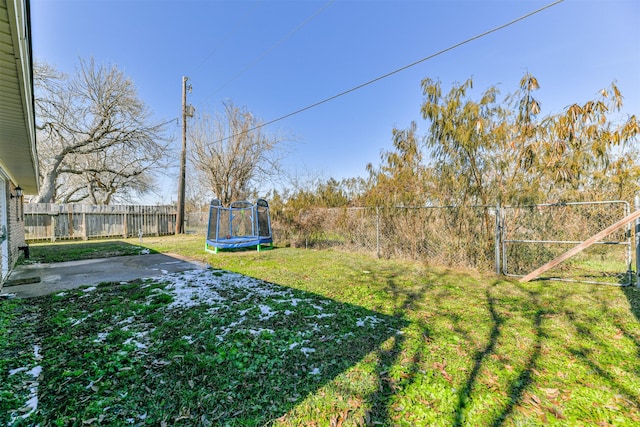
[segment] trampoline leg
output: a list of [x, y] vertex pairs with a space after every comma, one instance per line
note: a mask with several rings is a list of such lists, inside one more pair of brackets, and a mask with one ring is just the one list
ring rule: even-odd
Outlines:
[[218, 254], [219, 247], [218, 249], [217, 245], [214, 249], [214, 253], [217, 254]]
[[261, 250], [261, 246], [259, 243], [257, 246], [257, 252], [260, 252]]

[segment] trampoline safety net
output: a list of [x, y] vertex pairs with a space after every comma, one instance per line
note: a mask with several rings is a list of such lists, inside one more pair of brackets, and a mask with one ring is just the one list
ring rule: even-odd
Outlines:
[[205, 246], [205, 251], [216, 252], [221, 248], [232, 248], [256, 246], [259, 251], [262, 244], [272, 245], [272, 237], [268, 202], [263, 199], [258, 199], [255, 204], [248, 201], [235, 201], [228, 207], [223, 207], [219, 199], [213, 199], [210, 205], [209, 221]]

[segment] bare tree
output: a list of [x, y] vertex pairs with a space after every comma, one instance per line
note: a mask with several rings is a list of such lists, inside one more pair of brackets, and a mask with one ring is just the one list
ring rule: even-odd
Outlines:
[[206, 114], [197, 117], [189, 132], [191, 145], [190, 160], [201, 182], [226, 206], [233, 201], [246, 198], [256, 192], [262, 182], [275, 178], [282, 172], [280, 168], [282, 140], [275, 136], [266, 134], [260, 126], [260, 121], [244, 108], [239, 108], [231, 102], [223, 103], [224, 111], [213, 116]]
[[161, 135], [165, 124], [152, 122], [146, 105], [139, 99], [133, 82], [114, 66], [97, 66], [93, 59], [85, 60], [81, 59], [76, 74], [71, 78], [57, 71], [47, 64], [36, 64], [34, 68], [38, 138], [38, 147], [42, 184], [36, 202], [87, 202], [97, 204], [108, 204], [116, 199], [129, 199], [136, 194], [142, 194], [150, 190], [153, 184], [153, 171], [161, 165], [167, 145]]

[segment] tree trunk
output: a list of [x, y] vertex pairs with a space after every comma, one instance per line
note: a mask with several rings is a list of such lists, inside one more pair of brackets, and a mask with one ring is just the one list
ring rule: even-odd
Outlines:
[[64, 158], [64, 156], [56, 156], [52, 165], [49, 170], [45, 175], [39, 192], [35, 200], [36, 203], [50, 203], [55, 202], [56, 183], [58, 176], [58, 169]]

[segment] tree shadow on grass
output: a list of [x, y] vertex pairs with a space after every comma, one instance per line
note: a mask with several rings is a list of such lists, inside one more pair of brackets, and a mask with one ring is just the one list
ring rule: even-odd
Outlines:
[[[511, 382], [507, 390], [508, 400], [506, 404], [495, 418], [492, 426], [502, 426], [516, 406], [522, 402], [525, 391], [531, 383], [534, 370], [541, 354], [542, 341], [545, 336], [542, 326], [542, 317], [546, 312], [541, 308], [537, 291], [526, 290], [535, 309], [532, 320], [535, 337], [532, 349], [528, 355], [524, 366], [517, 378]], [[502, 322], [496, 317], [495, 324], [499, 326]], [[493, 299], [488, 296], [490, 302]], [[492, 309], [492, 318], [494, 313]]]
[[[624, 397], [627, 403], [640, 409], [640, 391], [621, 380], [620, 373], [612, 370], [610, 365], [601, 360], [601, 354], [618, 351], [613, 343], [623, 337], [634, 343], [636, 351], [635, 357], [640, 357], [640, 342], [637, 337], [626, 317], [621, 317], [620, 313], [612, 313], [606, 301], [601, 300], [599, 306], [601, 313], [611, 320], [612, 324], [617, 330], [617, 339], [613, 335], [611, 340], [604, 340], [592, 332], [591, 328], [583, 324], [585, 320], [579, 321], [576, 313], [569, 312], [567, 314], [574, 324], [577, 333], [587, 345], [575, 345], [569, 348], [569, 352], [578, 360], [607, 383], [611, 388], [615, 390], [617, 395]], [[638, 322], [640, 320], [640, 290], [632, 286], [621, 287], [629, 303], [631, 312]], [[621, 365], [617, 369], [624, 369]]]
[[640, 288], [636, 287], [634, 281], [633, 284], [629, 286], [622, 287], [622, 290], [626, 297], [629, 303], [631, 311], [637, 320], [640, 321]]
[[[472, 356], [473, 366], [466, 380], [458, 393], [458, 401], [456, 406], [453, 425], [458, 426], [466, 424], [465, 414], [469, 410], [481, 371], [490, 356], [498, 356], [496, 351], [505, 321], [496, 308], [499, 304], [499, 298], [494, 295], [492, 290], [499, 282], [495, 282], [485, 290], [485, 298], [487, 309], [491, 318], [491, 325], [486, 344]], [[542, 317], [546, 312], [541, 309], [537, 292], [521, 288], [527, 295], [529, 302], [532, 306], [532, 324], [535, 336], [532, 348], [528, 353], [523, 367], [517, 377], [507, 384], [505, 392], [508, 397], [506, 403], [499, 408], [490, 425], [497, 427], [503, 425], [518, 405], [523, 401], [525, 391], [531, 383], [534, 370], [541, 354], [542, 340], [545, 335], [542, 329]]]
[[[508, 400], [495, 417], [491, 425], [500, 426], [505, 423], [515, 408], [526, 402], [526, 392], [533, 382], [542, 353], [543, 342], [548, 336], [543, 325], [544, 318], [549, 315], [554, 316], [560, 314], [570, 322], [578, 339], [571, 343], [567, 343], [566, 352], [594, 373], [611, 388], [615, 395], [623, 398], [628, 403], [640, 409], [640, 396], [637, 390], [620, 380], [619, 375], [611, 370], [611, 366], [601, 360], [602, 355], [615, 350], [610, 343], [594, 334], [590, 326], [599, 316], [593, 318], [583, 313], [575, 313], [565, 308], [560, 309], [561, 313], [556, 312], [541, 302], [543, 297], [540, 291], [533, 289], [529, 286], [517, 285], [524, 292], [528, 294], [534, 338], [524, 362], [524, 366], [517, 377], [511, 381], [506, 392], [508, 396]], [[637, 347], [638, 342], [625, 326], [616, 320], [616, 315], [608, 312], [607, 304], [600, 302], [600, 314], [611, 320], [621, 333], [634, 341]], [[489, 309], [492, 315], [494, 325], [489, 342], [485, 348], [493, 352], [494, 343], [500, 334], [500, 319], [492, 308], [491, 299], [488, 294]], [[559, 300], [569, 299], [569, 293], [556, 295]], [[481, 351], [477, 355], [485, 358], [485, 352]], [[561, 412], [551, 414], [562, 418]], [[468, 378], [471, 381], [473, 374]], [[639, 309], [636, 304], [635, 310]]]
[[[467, 424], [466, 415], [471, 408], [481, 373], [491, 356], [497, 355], [497, 349], [505, 320], [497, 308], [500, 304], [500, 296], [493, 289], [499, 282], [495, 282], [484, 289], [484, 301], [491, 322], [482, 325], [483, 330], [488, 327], [488, 335], [483, 344], [471, 357], [472, 365], [466, 379], [462, 384], [455, 385], [452, 375], [446, 372], [446, 360], [441, 363], [435, 362], [430, 366], [425, 365], [430, 346], [435, 345], [437, 349], [440, 344], [434, 341], [432, 332], [427, 321], [411, 321], [412, 337], [408, 338], [405, 334], [394, 337], [391, 346], [378, 350], [379, 359], [375, 371], [378, 383], [376, 392], [367, 397], [371, 409], [365, 418], [369, 424], [394, 425], [399, 421], [396, 417], [402, 414], [394, 404], [395, 398], [407, 390], [417, 381], [427, 378], [433, 378], [426, 371], [437, 371], [454, 387], [458, 387], [457, 400], [453, 414], [448, 413], [436, 414], [439, 419], [451, 419], [451, 425], [460, 426]], [[503, 425], [518, 405], [523, 401], [527, 389], [530, 385], [541, 353], [542, 343], [545, 336], [542, 326], [542, 320], [546, 312], [539, 304], [537, 291], [520, 288], [528, 302], [531, 322], [534, 332], [534, 342], [519, 373], [505, 388], [508, 399], [496, 412], [490, 425], [497, 426]], [[418, 317], [424, 308], [421, 303], [427, 298], [438, 300], [442, 283], [448, 283], [447, 277], [449, 273], [445, 271], [441, 273], [430, 272], [429, 282], [410, 287], [395, 282], [396, 275], [388, 275], [386, 291], [392, 298], [395, 316], [405, 316], [411, 312]], [[447, 307], [435, 308], [438, 316], [450, 317], [455, 332], [468, 343], [473, 342], [473, 338], [467, 334], [464, 327], [457, 327], [459, 313], [451, 312]], [[401, 367], [402, 372], [401, 376], [388, 374], [392, 368]], [[426, 407], [437, 403], [423, 400], [420, 404]], [[442, 297], [447, 298], [445, 289]]]
[[477, 351], [473, 357], [474, 365], [464, 385], [458, 394], [458, 402], [456, 408], [454, 426], [459, 426], [463, 424], [464, 420], [464, 415], [476, 385], [477, 379], [484, 361], [489, 355], [494, 354], [496, 344], [501, 332], [501, 326], [503, 321], [497, 313], [495, 309], [495, 300], [487, 289], [485, 293], [487, 303], [487, 307], [491, 316], [492, 324], [487, 343], [482, 350]]
[[[100, 422], [110, 424], [127, 423], [181, 425], [262, 425], [281, 417], [339, 375], [355, 365], [406, 326], [406, 322], [395, 316], [384, 315], [358, 306], [228, 272], [210, 270], [211, 282], [218, 277], [222, 285], [212, 288], [211, 283], [195, 290], [184, 306], [172, 307], [176, 300], [170, 284], [146, 281], [119, 286], [105, 286], [95, 292], [77, 291], [65, 296], [45, 297], [34, 301], [43, 306], [43, 318], [38, 330], [43, 342], [45, 380], [40, 385], [40, 419], [44, 424]], [[181, 292], [196, 286], [193, 278]]]
[[[639, 323], [640, 321], [640, 288], [636, 287], [634, 282], [634, 284], [621, 288], [626, 297], [629, 303], [631, 312]], [[621, 321], [617, 326], [622, 332], [626, 338], [631, 340], [635, 343], [636, 347], [636, 357], [640, 359], [640, 340], [637, 335], [633, 334], [629, 331], [628, 325], [623, 324]]]
[[[369, 408], [365, 416], [366, 425], [394, 425], [394, 414], [398, 414], [393, 404], [393, 396], [400, 391], [406, 389], [422, 375], [423, 357], [431, 340], [431, 334], [426, 322], [420, 322], [412, 321], [412, 327], [418, 329], [412, 332], [418, 336], [417, 342], [410, 346], [405, 334], [396, 335], [389, 346], [377, 350], [378, 360], [376, 364], [374, 374], [377, 382], [374, 393], [368, 395], [366, 399]], [[385, 283], [384, 292], [390, 296], [394, 316], [406, 318], [409, 312], [418, 310], [419, 306], [433, 286], [431, 283], [420, 283], [409, 286], [399, 284], [396, 279], [401, 275], [400, 271], [386, 272], [384, 277]], [[390, 372], [393, 366], [403, 365], [402, 374], [396, 379]], [[425, 400], [422, 404], [429, 404]]]
[[[477, 398], [482, 392], [485, 371], [500, 355], [509, 323], [508, 310], [519, 310], [526, 326], [530, 344], [518, 360], [519, 369], [500, 386], [506, 397], [493, 408], [487, 425], [504, 426], [519, 407], [527, 405], [528, 391], [535, 379], [546, 334], [545, 316], [558, 314], [549, 310], [542, 288], [503, 281], [472, 288], [462, 287], [462, 292], [476, 291], [472, 298], [481, 310], [480, 341], [468, 321], [458, 324], [466, 306], [451, 308], [438, 300], [448, 298], [445, 288], [456, 286], [461, 275], [431, 272], [424, 279], [408, 283], [406, 273], [398, 266], [382, 273], [371, 267], [371, 281], [380, 284], [376, 298], [389, 298], [385, 308], [377, 309], [374, 301], [371, 309], [264, 282], [262, 288], [289, 294], [266, 300], [260, 291], [251, 297], [249, 291], [234, 296], [237, 307], [201, 311], [198, 307], [172, 311], [164, 310], [171, 301], [162, 292], [143, 291], [143, 283], [105, 288], [101, 295], [79, 291], [74, 297], [42, 300], [46, 319], [40, 329], [46, 339], [41, 405], [46, 421], [65, 419], [72, 424], [108, 415], [103, 421], [115, 423], [145, 415], [146, 422], [173, 425], [216, 425], [226, 420], [230, 425], [261, 425], [282, 417], [283, 424], [332, 418], [338, 425], [351, 410], [348, 402], [332, 403], [321, 397], [332, 390], [325, 385], [336, 381], [339, 388], [347, 379], [335, 379], [366, 359], [368, 364], [361, 373], [372, 377], [374, 386], [351, 391], [363, 398], [366, 411], [361, 421], [367, 424], [393, 425], [401, 422], [398, 418], [412, 415], [396, 404], [418, 381], [431, 381], [439, 368], [427, 365], [438, 333], [428, 322], [431, 315], [451, 319], [453, 330], [468, 346], [472, 354], [465, 358], [464, 378], [442, 383], [455, 393], [453, 411], [436, 414], [453, 425], [464, 425], [478, 407]], [[630, 400], [637, 402], [637, 393], [619, 382], [587, 349], [577, 346], [568, 352], [603, 378]], [[147, 333], [156, 342], [147, 349], [135, 349], [136, 343], [138, 332]], [[576, 327], [576, 332], [592, 343], [600, 338], [589, 335], [589, 330], [563, 311]], [[515, 300], [504, 300], [501, 285], [517, 291]], [[148, 328], [139, 332], [127, 323], [130, 318]], [[232, 295], [219, 288], [219, 297], [229, 300]], [[109, 335], [100, 343], [94, 343], [103, 332]], [[433, 403], [425, 400], [414, 404], [428, 406]], [[637, 317], [637, 298], [631, 307]], [[304, 415], [305, 409], [321, 412]], [[297, 406], [295, 415], [286, 416]], [[245, 276], [235, 275], [237, 283]], [[260, 322], [250, 323], [251, 316]]]

